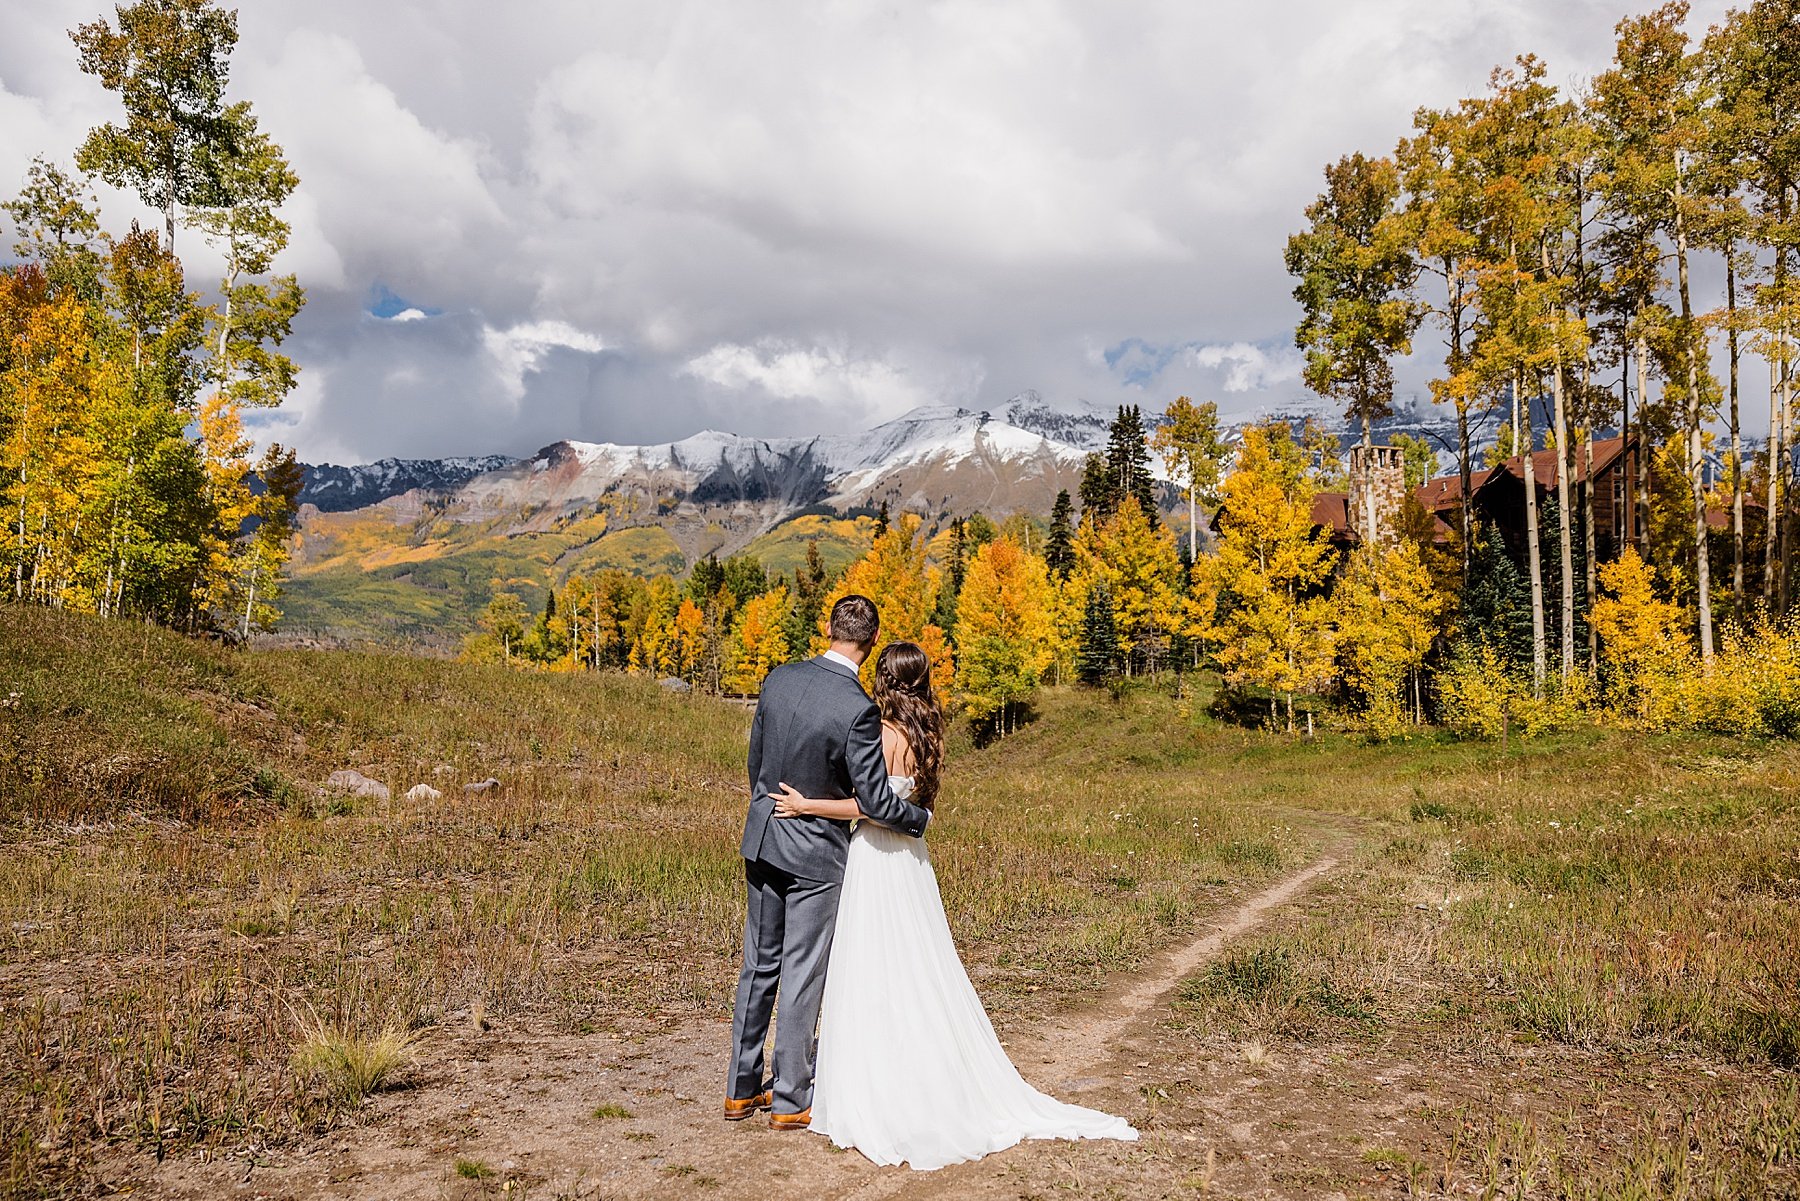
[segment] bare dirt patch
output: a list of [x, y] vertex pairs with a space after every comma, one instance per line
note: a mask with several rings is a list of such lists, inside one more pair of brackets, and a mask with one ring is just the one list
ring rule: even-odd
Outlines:
[[113, 1179], [130, 1178], [142, 1195], [172, 1198], [426, 1198], [494, 1196], [766, 1198], [770, 1193], [859, 1198], [1020, 1195], [1020, 1189], [1075, 1184], [1082, 1192], [1136, 1191], [1153, 1180], [1185, 1174], [1191, 1133], [1162, 1119], [1166, 1088], [1146, 1082], [1173, 1079], [1175, 1064], [1138, 1057], [1166, 1053], [1156, 1034], [1161, 1004], [1185, 975], [1337, 865], [1330, 854], [1232, 908], [1201, 936], [1172, 950], [1068, 1017], [1003, 1032], [1026, 1078], [1071, 1100], [1125, 1114], [1146, 1128], [1141, 1143], [1028, 1143], [978, 1162], [930, 1173], [878, 1168], [813, 1136], [774, 1133], [759, 1119], [728, 1125], [717, 1115], [728, 1033], [725, 1021], [640, 1023], [623, 1033], [570, 1036], [524, 1026], [436, 1031], [427, 1038], [405, 1087], [379, 1096], [365, 1108], [362, 1122], [300, 1147], [149, 1164], [140, 1156], [111, 1164]]

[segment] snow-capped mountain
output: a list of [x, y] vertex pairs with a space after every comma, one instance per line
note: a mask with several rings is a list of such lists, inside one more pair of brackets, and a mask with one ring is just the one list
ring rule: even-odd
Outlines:
[[371, 464], [352, 466], [325, 464], [304, 466], [304, 484], [298, 501], [303, 505], [312, 505], [324, 513], [354, 510], [415, 489], [431, 492], [446, 492], [478, 475], [512, 465], [517, 460], [499, 455], [432, 460], [384, 459]]
[[1035, 390], [1027, 390], [1009, 400], [1002, 411], [1009, 424], [1085, 452], [1098, 452], [1105, 448], [1110, 425], [1116, 414], [1087, 405], [1072, 411], [1055, 408], [1045, 402]]
[[458, 488], [446, 516], [484, 521], [507, 509], [526, 505], [538, 512], [568, 510], [623, 492], [694, 507], [767, 506], [772, 519], [811, 505], [825, 504], [840, 510], [879, 503], [934, 512], [1005, 506], [1046, 508], [1058, 489], [1075, 487], [1086, 451], [979, 411], [926, 406], [860, 434], [786, 438], [755, 438], [709, 430], [673, 443], [643, 446], [565, 441], [544, 448], [530, 458], [475, 476]]
[[[561, 440], [524, 459], [468, 459], [433, 462], [386, 461], [359, 468], [311, 468], [284, 598], [292, 628], [326, 639], [391, 641], [448, 650], [498, 589], [532, 591], [576, 573], [612, 568], [647, 574], [682, 573], [701, 557], [750, 551], [776, 572], [793, 571], [814, 548], [838, 566], [866, 550], [873, 523], [842, 519], [880, 506], [921, 515], [930, 534], [963, 514], [1048, 513], [1060, 489], [1076, 492], [1088, 452], [992, 412], [927, 406], [859, 434], [763, 439], [710, 430], [670, 443], [643, 446]], [[1040, 401], [1013, 406], [1022, 419], [1044, 424]]]

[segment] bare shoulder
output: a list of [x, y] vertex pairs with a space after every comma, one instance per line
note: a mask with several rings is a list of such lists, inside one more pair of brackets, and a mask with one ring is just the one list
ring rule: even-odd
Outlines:
[[913, 766], [913, 756], [910, 742], [900, 728], [892, 723], [883, 720], [881, 725], [884, 756], [893, 774], [905, 775], [909, 773]]

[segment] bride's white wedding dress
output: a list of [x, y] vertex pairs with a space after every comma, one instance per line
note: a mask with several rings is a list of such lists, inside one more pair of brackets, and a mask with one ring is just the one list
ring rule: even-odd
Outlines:
[[[865, 821], [857, 824], [850, 845], [822, 1002], [811, 1126], [841, 1147], [853, 1147], [879, 1165], [906, 1163], [921, 1171], [983, 1156], [1026, 1139], [1097, 1138], [1136, 1140], [1138, 1132], [1120, 1117], [1056, 1101], [1026, 1084], [1003, 1050], [954, 946], [924, 842]], [[914, 780], [897, 776], [889, 780], [900, 797], [911, 796]]]

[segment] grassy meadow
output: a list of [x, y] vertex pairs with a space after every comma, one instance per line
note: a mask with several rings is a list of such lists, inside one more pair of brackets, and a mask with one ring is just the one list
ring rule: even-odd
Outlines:
[[[525, 1018], [574, 1033], [654, 1030], [728, 1014], [741, 916], [739, 835], [746, 710], [617, 675], [542, 675], [377, 653], [230, 650], [137, 625], [0, 605], [0, 1197], [80, 1193], [103, 1158], [296, 1143], [355, 1118], [362, 1093], [404, 1079], [409, 1041], [444, 1023]], [[1521, 1126], [1479, 1106], [1446, 1119], [1442, 1145], [1386, 1149], [1413, 1195], [1566, 1196], [1783, 1196], [1800, 1187], [1800, 1006], [1800, 752], [1788, 744], [1582, 731], [1509, 749], [1429, 739], [1374, 747], [1342, 733], [1302, 741], [1221, 724], [1164, 680], [1123, 692], [1047, 691], [1025, 730], [980, 751], [959, 739], [931, 843], [953, 927], [1001, 1028], [1065, 1011], [1235, 899], [1334, 850], [1346, 863], [1312, 898], [1241, 941], [1183, 985], [1167, 1029], [1205, 1054], [1362, 1054], [1401, 1047], [1431, 1072], [1500, 1075], [1520, 1046], [1566, 1058], [1568, 1074], [1644, 1087], [1604, 1065], [1678, 1064], [1693, 1087], [1646, 1096], [1638, 1125], [1599, 1137], [1565, 1113]], [[318, 784], [344, 767], [387, 783], [390, 800], [328, 794]], [[502, 786], [471, 796], [461, 786], [492, 775]], [[418, 782], [443, 795], [406, 800]]]

